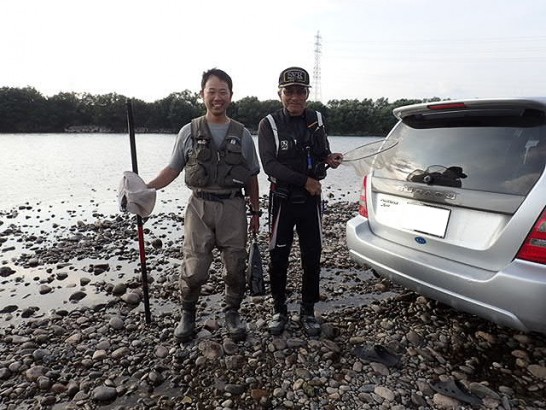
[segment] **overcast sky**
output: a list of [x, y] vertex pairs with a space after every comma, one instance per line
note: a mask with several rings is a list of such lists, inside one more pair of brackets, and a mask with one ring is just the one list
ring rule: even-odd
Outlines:
[[317, 33], [320, 32], [320, 86], [312, 90], [312, 97], [318, 96], [325, 103], [333, 99], [358, 99], [387, 97], [391, 102], [401, 98], [460, 98], [546, 95], [546, 0], [272, 0], [267, 2], [254, 0], [0, 0], [0, 87], [33, 87], [46, 96], [69, 91], [102, 94], [113, 92], [151, 102], [186, 89], [198, 93], [202, 71], [214, 67], [224, 69], [233, 77], [235, 100], [255, 95], [260, 100], [275, 99], [278, 75], [283, 68], [294, 65], [304, 66], [313, 77], [316, 60]]

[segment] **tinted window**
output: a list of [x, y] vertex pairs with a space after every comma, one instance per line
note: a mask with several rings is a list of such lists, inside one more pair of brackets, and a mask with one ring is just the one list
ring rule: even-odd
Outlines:
[[465, 118], [465, 122], [449, 120], [449, 128], [439, 127], [441, 120], [435, 119], [433, 124], [419, 123], [418, 128], [414, 128], [411, 120], [407, 123], [399, 123], [388, 138], [398, 138], [398, 144], [383, 154], [383, 166], [375, 171], [376, 176], [433, 185], [460, 187], [466, 189], [512, 194], [526, 195], [544, 171], [546, 152], [546, 126], [526, 123], [508, 127], [505, 120], [502, 126], [494, 126], [492, 117], [485, 122], [470, 124]]

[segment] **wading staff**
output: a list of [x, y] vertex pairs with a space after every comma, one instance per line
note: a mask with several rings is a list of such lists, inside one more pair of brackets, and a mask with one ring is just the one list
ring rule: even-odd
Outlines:
[[[146, 259], [144, 238], [142, 217], [138, 214], [136, 215], [138, 231], [139, 248], [141, 271], [141, 275], [146, 323], [151, 323], [151, 315], [148, 291], [148, 281], [146, 263]], [[128, 128], [130, 140], [130, 144], [132, 165], [132, 171], [136, 174], [138, 174], [137, 156], [136, 149], [133, 114], [132, 102], [129, 98], [127, 101], [127, 114]]]

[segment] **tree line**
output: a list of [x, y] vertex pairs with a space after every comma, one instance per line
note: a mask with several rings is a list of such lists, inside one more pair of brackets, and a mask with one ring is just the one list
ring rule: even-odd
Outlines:
[[[0, 133], [39, 133], [88, 132], [109, 132], [120, 133], [127, 132], [126, 102], [128, 97], [114, 93], [95, 95], [87, 93], [63, 92], [50, 97], [45, 97], [33, 87], [17, 88], [3, 86], [0, 90]], [[307, 106], [324, 114], [330, 135], [365, 135], [385, 136], [397, 120], [391, 115], [394, 108], [409, 104], [441, 100], [435, 97], [427, 100], [401, 99], [390, 103], [387, 98], [355, 100], [357, 99], [331, 100], [326, 104], [311, 100]], [[198, 93], [186, 90], [181, 92], [175, 92], [162, 99], [150, 103], [137, 99], [132, 99], [135, 125], [137, 132], [176, 133], [186, 123], [205, 112], [205, 108]], [[259, 121], [268, 114], [282, 107], [280, 100], [259, 101], [257, 97], [246, 97], [231, 103], [227, 114], [232, 118], [241, 122], [254, 134], [257, 130]]]

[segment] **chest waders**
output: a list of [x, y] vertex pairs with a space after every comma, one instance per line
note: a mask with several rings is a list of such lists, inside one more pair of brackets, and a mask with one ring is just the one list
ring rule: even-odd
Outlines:
[[182, 341], [191, 339], [195, 331], [196, 306], [201, 293], [201, 289], [209, 279], [211, 264], [213, 260], [212, 252], [215, 247], [220, 250], [224, 268], [222, 272], [225, 285], [225, 324], [231, 338], [239, 340], [247, 334], [245, 328], [241, 325], [238, 312], [246, 287], [245, 275], [247, 222], [245, 210], [245, 204], [241, 190], [248, 182], [251, 177], [248, 164], [243, 155], [242, 142], [244, 131], [243, 125], [231, 119], [226, 135], [220, 146], [216, 146], [213, 137], [204, 117], [192, 120], [191, 127], [192, 148], [185, 165], [185, 182], [193, 191], [186, 208], [184, 227], [185, 234], [183, 248], [184, 256], [180, 276], [180, 287], [182, 303], [182, 317], [179, 325], [175, 330], [175, 336]]

